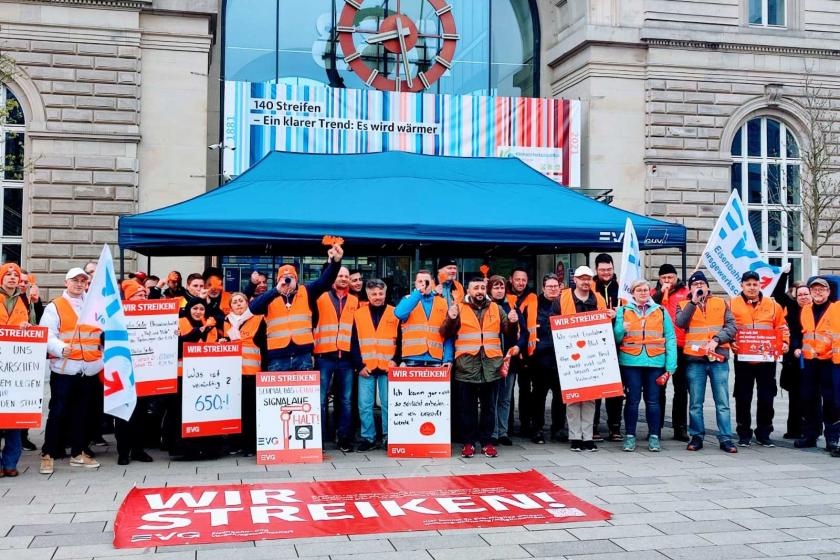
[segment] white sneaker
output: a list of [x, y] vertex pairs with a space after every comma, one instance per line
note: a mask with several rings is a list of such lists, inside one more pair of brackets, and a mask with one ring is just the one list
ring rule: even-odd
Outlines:
[[70, 459], [70, 465], [75, 466], [89, 468], [99, 468], [101, 464], [84, 453], [80, 453], [79, 455]]
[[53, 474], [54, 470], [54, 459], [48, 455], [44, 455], [41, 457], [40, 464], [39, 473], [47, 475]]

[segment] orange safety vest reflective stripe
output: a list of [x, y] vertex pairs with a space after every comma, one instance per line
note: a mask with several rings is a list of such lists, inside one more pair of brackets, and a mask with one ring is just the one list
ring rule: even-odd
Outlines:
[[71, 352], [67, 359], [89, 362], [94, 362], [102, 359], [102, 351], [100, 345], [101, 329], [86, 325], [77, 325], [78, 317], [71, 304], [63, 296], [53, 300], [59, 317], [59, 339], [70, 347]]
[[[574, 289], [568, 288], [561, 293], [560, 302], [560, 315], [571, 315], [577, 313], [576, 307], [573, 295]], [[593, 291], [596, 299], [597, 310], [607, 310], [607, 305], [605, 299], [599, 294]]]
[[641, 355], [643, 348], [648, 355], [652, 357], [663, 355], [666, 351], [664, 334], [664, 309], [660, 307], [656, 308], [653, 312], [643, 317], [639, 316], [635, 310], [625, 307], [623, 316], [625, 329], [624, 336], [620, 346], [621, 351], [634, 356]]
[[374, 327], [369, 305], [361, 307], [354, 313], [354, 318], [362, 360], [369, 371], [376, 369], [387, 371], [389, 366], [395, 355], [399, 321], [395, 315], [393, 306], [387, 305], [377, 326]]
[[317, 301], [317, 306], [319, 315], [318, 322], [313, 331], [314, 343], [314, 353], [319, 354], [340, 351], [350, 351], [353, 319], [353, 315], [358, 308], [358, 297], [351, 294], [347, 295], [342, 308], [340, 320], [332, 300], [331, 294], [328, 292], [321, 295]]
[[[239, 326], [240, 339], [242, 346], [242, 375], [256, 375], [261, 369], [262, 365], [260, 348], [255, 344], [253, 340], [260, 326], [263, 319], [263, 315], [254, 315], [246, 320], [243, 324]], [[229, 330], [232, 326], [230, 322], [226, 320], [224, 326], [224, 336], [228, 337]]]
[[537, 339], [538, 297], [533, 293], [529, 293], [518, 305], [516, 304], [518, 297], [513, 294], [508, 294], [506, 297], [512, 309], [515, 308], [521, 313], [525, 312], [528, 331], [528, 355], [532, 355], [536, 349]]
[[422, 302], [418, 302], [406, 321], [402, 323], [402, 353], [403, 357], [419, 356], [427, 353], [437, 359], [443, 359], [444, 340], [439, 331], [446, 317], [448, 307], [442, 297], [434, 297], [431, 312], [427, 319]]
[[280, 296], [276, 297], [269, 305], [267, 314], [265, 316], [266, 323], [267, 349], [272, 350], [285, 348], [291, 342], [300, 345], [313, 344], [314, 340], [312, 329], [312, 314], [309, 304], [308, 293], [305, 286], [300, 286], [289, 308], [287, 307], [284, 298]]
[[835, 364], [840, 364], [840, 302], [834, 302], [828, 306], [818, 324], [815, 325], [812, 303], [802, 308], [800, 317], [803, 335], [802, 352], [805, 359], [815, 359], [826, 360], [831, 359]]
[[[726, 303], [724, 299], [712, 296], [707, 298], [704, 311], [698, 305], [685, 332], [684, 355], [702, 357], [707, 356], [704, 348], [709, 341], [723, 329], [725, 322]], [[690, 301], [685, 300], [678, 303], [681, 310], [685, 308]], [[722, 343], [717, 348], [729, 348], [729, 343]]]
[[13, 308], [11, 314], [8, 313], [6, 307], [6, 302], [8, 295], [4, 292], [0, 291], [0, 322], [5, 325], [10, 325], [17, 326], [25, 322], [29, 322], [29, 312], [21, 296], [17, 297]]
[[755, 307], [745, 301], [740, 295], [730, 299], [730, 308], [733, 314], [738, 328], [744, 328], [762, 330], [777, 330], [781, 332], [783, 343], [789, 343], [790, 335], [785, 319], [785, 312], [777, 302], [771, 297], [762, 297]]
[[[179, 320], [179, 336], [184, 336], [190, 333], [194, 328], [189, 319], [185, 317], [181, 317]], [[218, 328], [209, 328], [205, 343], [213, 343], [218, 341]], [[178, 377], [182, 377], [183, 369], [183, 358], [179, 358], [178, 361], [177, 373]], [[206, 325], [206, 319], [201, 322]], [[179, 341], [179, 345], [184, 344]]]
[[470, 305], [465, 303], [459, 303], [461, 323], [455, 343], [455, 357], [457, 358], [465, 354], [476, 355], [483, 348], [486, 356], [490, 358], [502, 357], [500, 327], [501, 329], [500, 309], [498, 305], [491, 302], [484, 314], [480, 325], [478, 317]]

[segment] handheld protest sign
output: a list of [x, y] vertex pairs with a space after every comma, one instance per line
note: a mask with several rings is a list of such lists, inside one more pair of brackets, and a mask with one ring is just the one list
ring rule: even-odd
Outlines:
[[261, 372], [257, 374], [256, 384], [257, 396], [257, 464], [264, 464], [323, 462], [321, 431], [320, 371], [296, 371], [294, 372]]
[[18, 429], [37, 428], [41, 426], [44, 385], [47, 368], [47, 327], [32, 327], [25, 329], [6, 327], [0, 328], [0, 429]]
[[424, 458], [447, 457], [451, 456], [451, 426], [450, 422], [451, 408], [451, 375], [449, 367], [400, 367], [388, 369], [388, 457]]
[[179, 299], [122, 301], [124, 309], [138, 396], [144, 396], [177, 393], [177, 367], [179, 304]]
[[183, 357], [182, 406], [182, 437], [197, 437], [240, 433], [242, 428], [241, 415], [242, 362], [240, 341], [220, 343], [184, 343]]

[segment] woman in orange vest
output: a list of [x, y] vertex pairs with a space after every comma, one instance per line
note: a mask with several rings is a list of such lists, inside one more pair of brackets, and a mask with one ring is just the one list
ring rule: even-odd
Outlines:
[[198, 442], [194, 440], [209, 440], [213, 438], [193, 438], [183, 439], [181, 435], [182, 413], [182, 393], [183, 389], [182, 376], [183, 344], [187, 343], [218, 342], [218, 332], [214, 318], [205, 319], [206, 305], [204, 300], [194, 297], [189, 299], [183, 310], [184, 315], [179, 320], [178, 369], [178, 393], [169, 396], [164, 424], [164, 445], [169, 451], [170, 456], [176, 459], [203, 458], [214, 455], [212, 443], [207, 441]]
[[266, 327], [263, 315], [253, 315], [248, 308], [248, 298], [242, 292], [233, 292], [230, 297], [231, 312], [227, 315], [224, 325], [224, 340], [241, 341], [242, 345], [242, 432], [238, 442], [243, 457], [249, 457], [254, 456], [256, 451], [256, 373], [265, 370], [263, 364], [263, 358], [266, 354]]
[[641, 397], [644, 393], [649, 436], [648, 443], [649, 451], [660, 452], [659, 436], [660, 432], [659, 385], [665, 384], [677, 366], [677, 351], [675, 331], [669, 315], [660, 305], [652, 301], [649, 283], [641, 278], [630, 284], [631, 300], [616, 311], [614, 330], [615, 338], [619, 345], [618, 356], [626, 398], [624, 413], [626, 432], [623, 450], [629, 452], [636, 451], [636, 428]]

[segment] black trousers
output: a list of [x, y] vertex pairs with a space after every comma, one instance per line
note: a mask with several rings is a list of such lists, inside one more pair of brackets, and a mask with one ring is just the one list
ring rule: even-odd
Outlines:
[[256, 375], [247, 375], [242, 377], [242, 432], [240, 436], [240, 447], [244, 452], [256, 453]]
[[803, 435], [807, 438], [816, 440], [822, 431], [828, 442], [836, 443], [840, 437], [840, 365], [833, 364], [830, 360], [805, 360], [805, 367], [802, 372], [801, 394], [804, 417]]
[[91, 412], [87, 419], [86, 430], [86, 447], [91, 441], [102, 439], [104, 421], [107, 415], [104, 412], [104, 391], [102, 382], [98, 375], [85, 377], [84, 379], [87, 389], [90, 393], [90, 402]]
[[458, 396], [458, 410], [460, 441], [465, 444], [479, 442], [481, 446], [489, 444], [496, 424], [496, 410], [499, 386], [499, 380], [491, 382], [481, 383], [471, 383], [459, 381], [455, 385]]
[[[675, 432], [681, 429], [687, 431], [688, 423], [688, 384], [685, 372], [685, 358], [681, 350], [678, 353], [678, 361], [677, 368], [671, 378], [673, 386], [674, 393], [672, 405], [672, 427]], [[660, 388], [659, 404], [660, 402], [660, 426], [664, 426], [666, 405], [667, 383]]]
[[594, 431], [598, 431], [601, 417], [601, 404], [604, 403], [606, 408], [607, 422], [608, 429], [610, 434], [620, 433], [621, 428], [624, 399], [623, 395], [599, 400], [596, 403], [595, 414], [593, 424]]
[[553, 350], [542, 352], [538, 350], [535, 354], [538, 371], [532, 371], [533, 392], [532, 409], [532, 429], [534, 434], [542, 432], [545, 425], [545, 404], [549, 390], [552, 394], [551, 413], [551, 436], [565, 430], [566, 408], [563, 402], [556, 363], [556, 358]]
[[782, 371], [780, 377], [780, 387], [788, 392], [788, 408], [787, 433], [796, 436], [803, 434], [803, 416], [804, 412], [801, 400], [801, 380], [802, 374], [798, 358], [791, 357], [791, 359], [786, 359], [783, 363]]
[[148, 406], [150, 397], [138, 397], [137, 403], [130, 419], [126, 421], [120, 418], [114, 417], [114, 427], [118, 456], [128, 456], [133, 452], [142, 452], [144, 448], [143, 443], [143, 431], [148, 410]]
[[[751, 438], [754, 433], [757, 438], [768, 438], [773, 431], [774, 406], [773, 402], [777, 392], [777, 388], [775, 375], [776, 369], [776, 363], [752, 363], [735, 361], [735, 370], [734, 392], [736, 413], [736, 430], [739, 438]], [[754, 386], [756, 390], [756, 426], [753, 432], [751, 410]]]
[[71, 456], [78, 456], [88, 444], [87, 431], [91, 416], [95, 415], [97, 419], [101, 417], [101, 407], [95, 410], [91, 404], [92, 393], [90, 389], [91, 383], [86, 377], [79, 375], [62, 374], [51, 372], [50, 377], [50, 385], [51, 395], [49, 405], [49, 410], [45, 430], [45, 441], [42, 449], [43, 453], [52, 457], [63, 456], [65, 440], [71, 446]]
[[[533, 401], [534, 387], [532, 373], [538, 371], [536, 356], [531, 355], [519, 361], [517, 372], [518, 396], [518, 406], [520, 426], [519, 434], [524, 437], [530, 437], [533, 432], [533, 426], [534, 406]], [[509, 432], [513, 432], [513, 423], [512, 420], [509, 426]], [[513, 412], [513, 403], [511, 406], [511, 415]]]

